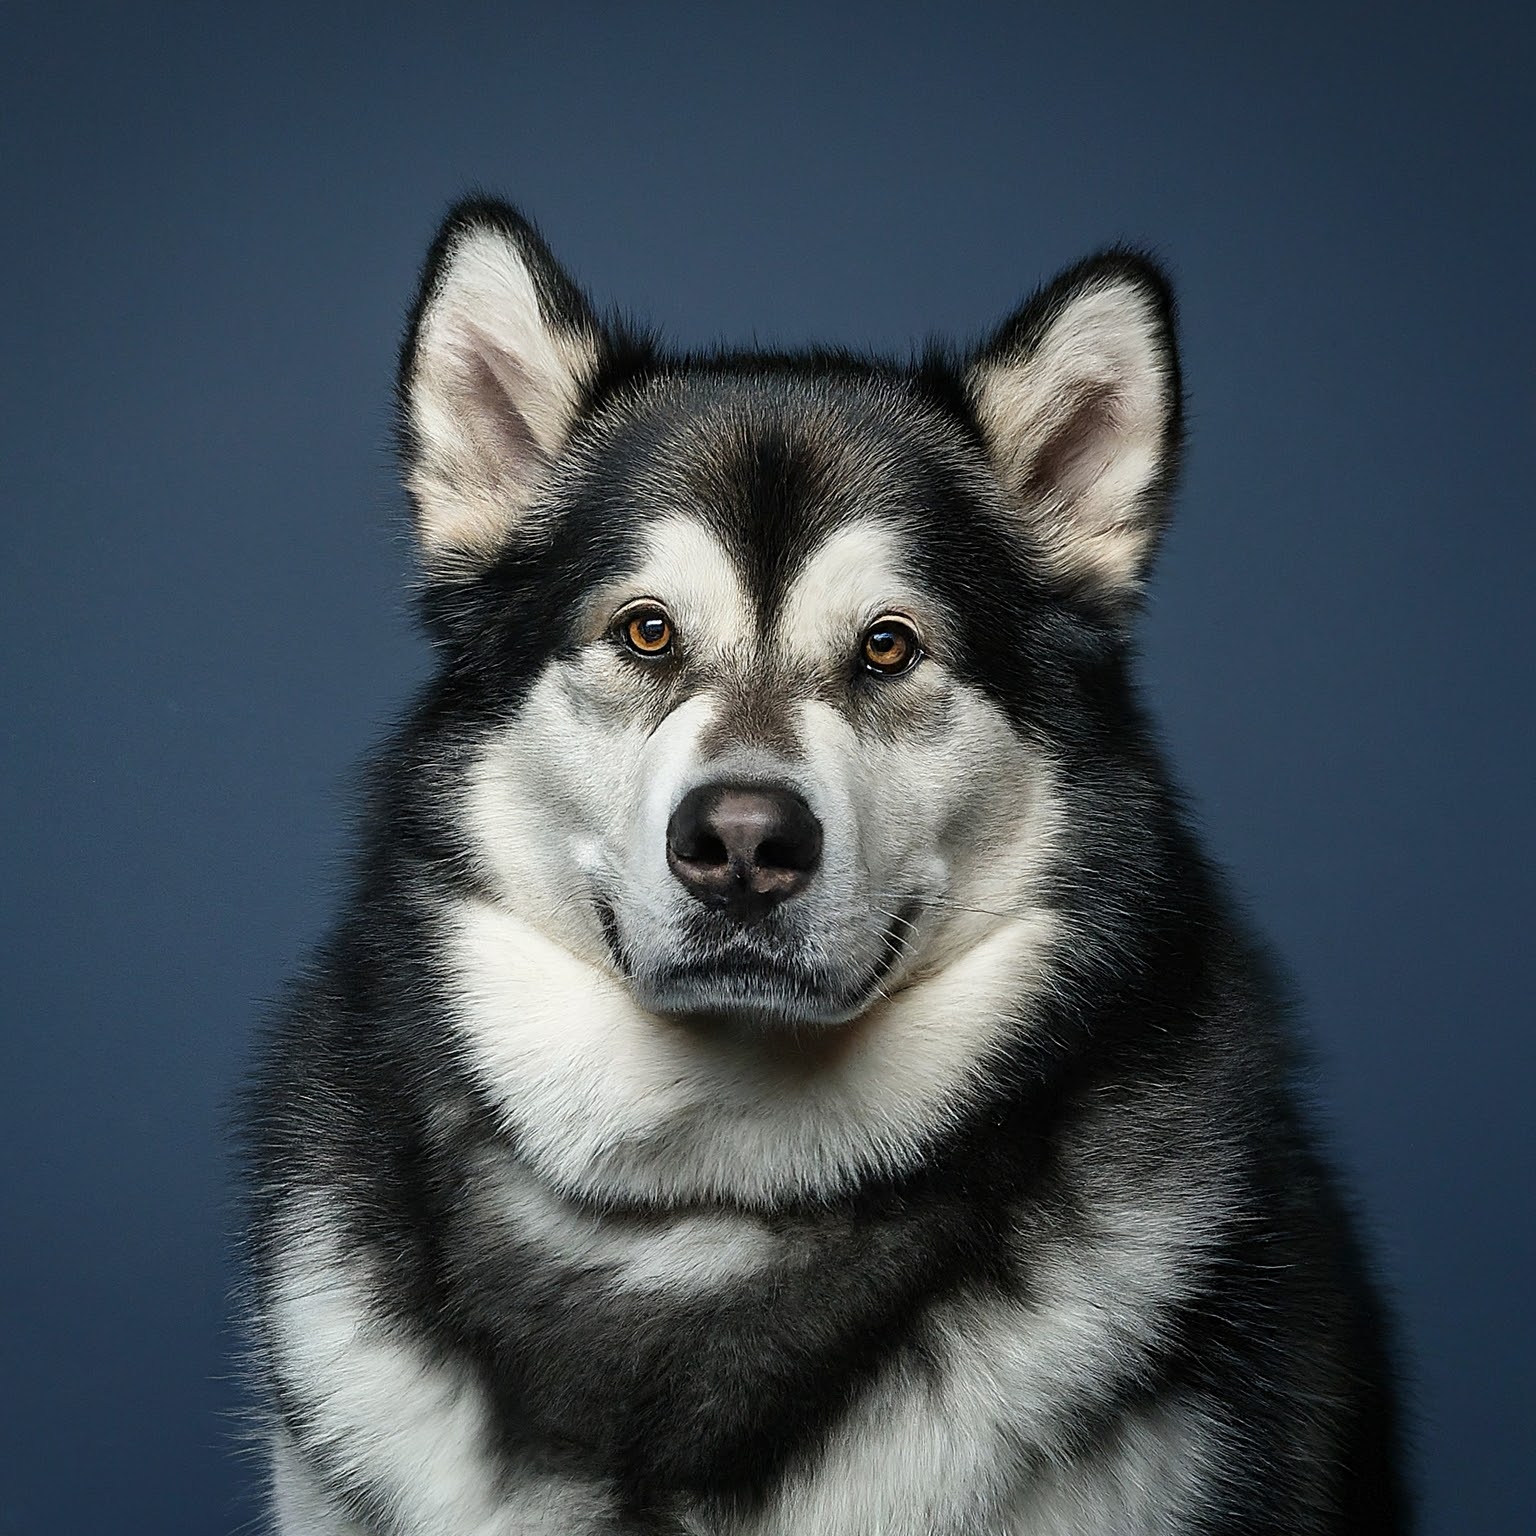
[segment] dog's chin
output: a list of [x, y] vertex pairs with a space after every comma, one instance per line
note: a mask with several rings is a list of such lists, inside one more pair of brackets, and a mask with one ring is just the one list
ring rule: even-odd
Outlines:
[[864, 1012], [879, 994], [873, 988], [841, 983], [832, 978], [785, 967], [694, 965], [669, 968], [651, 976], [632, 974], [627, 979], [639, 1005], [648, 1011], [692, 1027], [760, 1032], [822, 1030], [850, 1022]]
[[637, 1002], [645, 1011], [694, 1026], [751, 1032], [816, 1032], [851, 1023], [887, 996], [893, 973], [908, 955], [918, 913], [916, 900], [902, 905], [881, 938], [877, 954], [863, 967], [818, 966], [801, 961], [793, 944], [730, 932], [723, 935], [708, 929], [688, 935], [674, 953], [647, 964], [624, 944], [613, 907], [600, 899], [597, 912], [614, 961]]

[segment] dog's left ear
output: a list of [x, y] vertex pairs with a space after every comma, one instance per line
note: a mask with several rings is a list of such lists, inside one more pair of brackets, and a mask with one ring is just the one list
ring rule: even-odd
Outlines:
[[400, 364], [398, 383], [402, 456], [423, 558], [430, 573], [459, 575], [490, 563], [536, 506], [553, 464], [561, 453], [601, 357], [604, 340], [587, 299], [554, 259], [534, 227], [508, 204], [473, 198], [456, 206], [444, 222], [428, 257]]
[[967, 377], [972, 403], [1006, 496], [1026, 520], [1029, 536], [1053, 576], [1098, 605], [1119, 613], [1134, 602], [1155, 550], [1179, 453], [1181, 402], [1171, 291], [1161, 271], [1150, 260], [1130, 252], [1110, 250], [1069, 270], [1024, 305], [973, 357]]

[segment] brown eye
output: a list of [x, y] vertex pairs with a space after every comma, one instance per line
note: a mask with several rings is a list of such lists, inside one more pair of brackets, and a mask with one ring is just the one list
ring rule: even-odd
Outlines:
[[922, 656], [921, 644], [915, 630], [905, 621], [894, 616], [886, 616], [879, 619], [865, 631], [861, 647], [862, 662], [866, 670], [884, 676], [892, 676], [909, 670]]
[[673, 638], [672, 624], [665, 610], [654, 604], [636, 605], [620, 616], [618, 627], [622, 638], [630, 650], [643, 657], [652, 658], [663, 656], [671, 649]]

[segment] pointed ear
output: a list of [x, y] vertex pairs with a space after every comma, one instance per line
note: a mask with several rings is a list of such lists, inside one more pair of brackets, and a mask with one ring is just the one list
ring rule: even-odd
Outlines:
[[1133, 603], [1156, 549], [1179, 451], [1181, 403], [1171, 290], [1159, 269], [1148, 258], [1115, 250], [1089, 259], [1058, 278], [1008, 320], [972, 360], [968, 378], [971, 398], [994, 465], [1009, 499], [1025, 519], [1032, 542], [1057, 578], [1115, 612]]
[[534, 228], [506, 204], [472, 199], [450, 212], [429, 253], [401, 358], [397, 387], [406, 485], [414, 505], [419, 540], [429, 569], [462, 571], [488, 564], [535, 502], [542, 480], [563, 446], [600, 358], [603, 339], [586, 298], [558, 266]]

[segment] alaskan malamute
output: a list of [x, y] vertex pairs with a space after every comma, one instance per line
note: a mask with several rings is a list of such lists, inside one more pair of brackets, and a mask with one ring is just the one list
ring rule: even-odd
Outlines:
[[379, 758], [351, 895], [269, 1042], [249, 1112], [254, 1320], [271, 1443], [275, 1527], [286, 1536], [621, 1536], [1240, 1536], [1404, 1532], [1394, 1400], [1380, 1314], [1337, 1189], [1298, 1106], [1285, 1010], [1267, 962], [1193, 839], [1132, 683], [1133, 623], [1179, 459], [1181, 393], [1169, 288], [1155, 264], [1126, 249], [1090, 257], [1035, 295], [979, 348], [892, 364], [838, 351], [670, 353], [597, 315], [527, 222], [504, 204], [472, 200], [451, 213], [429, 256], [399, 370], [402, 443], [438, 676]]

